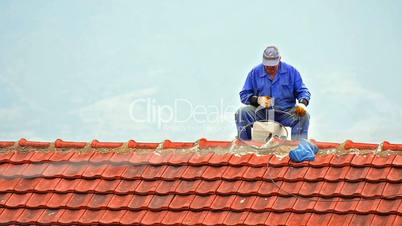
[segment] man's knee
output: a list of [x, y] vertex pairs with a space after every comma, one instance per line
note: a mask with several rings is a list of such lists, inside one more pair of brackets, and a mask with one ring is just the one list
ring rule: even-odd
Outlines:
[[310, 115], [307, 111], [304, 116], [300, 117], [300, 120], [306, 122], [308, 122], [310, 119]]
[[236, 121], [240, 121], [239, 122], [248, 118], [255, 118], [255, 112], [256, 108], [254, 106], [246, 105], [248, 106], [244, 106], [240, 108], [239, 108], [235, 114], [235, 117]]

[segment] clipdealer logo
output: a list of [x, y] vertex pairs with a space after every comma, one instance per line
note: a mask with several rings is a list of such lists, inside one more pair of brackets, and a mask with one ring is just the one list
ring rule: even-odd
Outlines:
[[158, 128], [162, 128], [164, 124], [172, 123], [177, 124], [192, 122], [195, 123], [212, 123], [233, 122], [234, 114], [237, 106], [225, 104], [222, 98], [217, 105], [205, 105], [195, 104], [188, 99], [182, 98], [175, 99], [172, 104], [168, 105], [164, 104], [159, 104], [154, 98], [139, 98], [141, 99], [136, 99], [130, 103], [129, 110], [130, 119], [136, 123], [148, 123], [156, 124]]

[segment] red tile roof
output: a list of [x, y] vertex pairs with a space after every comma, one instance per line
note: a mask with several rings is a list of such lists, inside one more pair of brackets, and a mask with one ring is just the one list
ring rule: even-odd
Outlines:
[[[342, 144], [314, 142], [322, 149], [314, 162], [292, 163], [288, 157], [280, 158], [275, 153], [244, 149], [240, 154], [233, 149], [238, 143], [202, 139], [197, 142], [183, 142], [143, 143], [134, 141], [124, 142], [68, 142], [60, 140], [53, 142], [35, 142], [22, 139], [17, 142], [0, 142], [0, 224], [113, 224], [212, 225], [262, 225], [266, 224], [301, 225], [402, 225], [402, 145], [385, 142], [381, 144], [368, 144], [349, 141]], [[287, 146], [297, 145], [290, 141]]]

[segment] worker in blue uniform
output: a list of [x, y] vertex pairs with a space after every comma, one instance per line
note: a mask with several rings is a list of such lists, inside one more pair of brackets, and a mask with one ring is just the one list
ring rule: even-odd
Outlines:
[[310, 116], [307, 111], [307, 107], [310, 101], [310, 92], [304, 83], [300, 74], [294, 67], [282, 61], [277, 46], [269, 46], [264, 50], [262, 63], [253, 68], [248, 75], [240, 95], [241, 102], [246, 105], [240, 108], [235, 115], [235, 119], [238, 132], [238, 137], [243, 140], [251, 140], [251, 130], [252, 124], [256, 121], [272, 120], [284, 125], [292, 128], [291, 139], [296, 140], [303, 138], [308, 139], [308, 132]]

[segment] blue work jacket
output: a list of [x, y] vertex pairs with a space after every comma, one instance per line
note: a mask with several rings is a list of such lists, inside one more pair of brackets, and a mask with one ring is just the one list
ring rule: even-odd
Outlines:
[[281, 61], [279, 67], [277, 74], [272, 81], [270, 75], [266, 71], [263, 64], [261, 64], [252, 69], [248, 75], [240, 95], [241, 102], [247, 105], [251, 104], [249, 99], [253, 96], [269, 96], [273, 98], [274, 109], [284, 110], [289, 109], [295, 106], [297, 100], [305, 99], [309, 102], [311, 94], [303, 82], [299, 72], [293, 67]]

